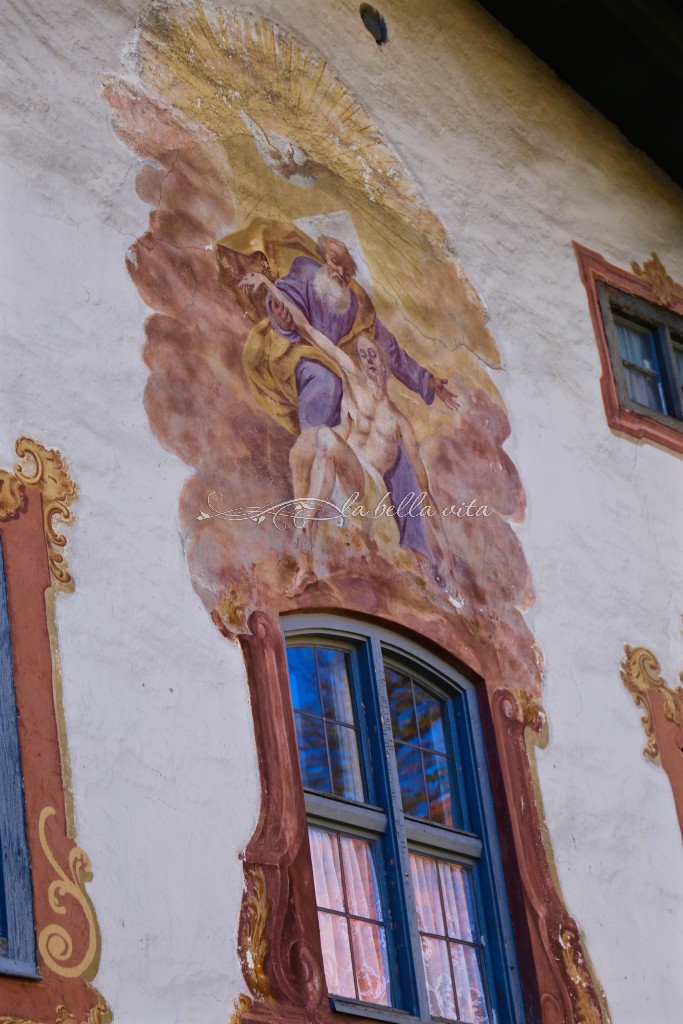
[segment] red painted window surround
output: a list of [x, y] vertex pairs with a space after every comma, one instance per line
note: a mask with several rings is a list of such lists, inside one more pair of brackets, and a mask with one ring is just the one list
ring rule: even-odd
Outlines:
[[601, 388], [607, 421], [612, 429], [630, 437], [646, 440], [683, 455], [683, 433], [649, 416], [625, 408], [621, 405], [612, 366], [607, 336], [600, 306], [598, 287], [600, 282], [673, 313], [683, 316], [683, 298], [674, 295], [665, 303], [650, 282], [635, 274], [610, 264], [597, 253], [573, 241], [574, 249], [582, 281], [586, 289], [589, 308], [601, 364]]
[[[312, 1024], [335, 1024], [369, 1019], [330, 1009], [324, 972], [305, 804], [292, 708], [284, 638], [278, 619], [259, 610], [250, 615], [247, 633], [240, 635], [252, 706], [262, 794], [260, 813], [256, 829], [244, 852], [245, 889], [238, 934], [238, 950], [249, 993], [237, 997], [232, 1024]], [[597, 1023], [607, 1020], [583, 949], [578, 927], [567, 911], [554, 879], [543, 836], [542, 816], [535, 789], [531, 735], [543, 735], [545, 719], [539, 705], [524, 693], [493, 684], [490, 691], [479, 677], [480, 704], [500, 840], [517, 943], [528, 1024], [578, 1024], [588, 1016]], [[474, 676], [455, 651], [443, 649], [443, 657], [454, 656], [456, 668], [469, 678]]]
[[[59, 454], [25, 438], [17, 444], [17, 454], [30, 456], [37, 468], [16, 466], [13, 474], [0, 469], [0, 528], [5, 574], [21, 770], [24, 783], [25, 820], [30, 862], [37, 955], [37, 976], [29, 978], [0, 973], [0, 1021], [28, 1024], [66, 1024], [72, 1020], [84, 1024], [105, 1024], [112, 1019], [107, 1006], [90, 982], [97, 968], [99, 945], [95, 920], [84, 886], [91, 873], [86, 853], [76, 846], [69, 830], [59, 731], [60, 713], [56, 696], [52, 644], [47, 595], [60, 581], [67, 591], [72, 583], [60, 550], [66, 541], [50, 541], [54, 515], [68, 522], [66, 504], [72, 500], [76, 488], [65, 473]], [[58, 485], [63, 478], [66, 488], [56, 501]]]

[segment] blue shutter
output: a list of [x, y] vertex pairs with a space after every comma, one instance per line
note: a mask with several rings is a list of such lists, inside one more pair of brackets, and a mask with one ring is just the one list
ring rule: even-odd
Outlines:
[[0, 957], [0, 973], [36, 974], [35, 947], [29, 855], [26, 835], [22, 778], [19, 749], [9, 621], [2, 546], [0, 541], [0, 843], [2, 876], [0, 891], [3, 906], [0, 916], [5, 927], [7, 942], [7, 954]]

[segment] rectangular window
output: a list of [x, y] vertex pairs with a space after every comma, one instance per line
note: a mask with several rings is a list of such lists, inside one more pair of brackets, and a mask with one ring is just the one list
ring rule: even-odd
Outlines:
[[24, 815], [23, 784], [21, 773], [9, 621], [2, 549], [0, 543], [0, 973], [35, 976], [36, 970], [31, 881]]
[[287, 651], [292, 703], [309, 824], [309, 837], [325, 974], [332, 1005], [340, 1010], [393, 1021], [411, 1018], [471, 1024], [521, 1024], [524, 1019], [508, 911], [496, 839], [473, 688], [444, 665], [404, 640], [399, 645], [383, 630], [321, 630], [305, 626], [288, 632]]
[[598, 292], [614, 379], [621, 408], [641, 416], [648, 417], [665, 426], [683, 432], [683, 317], [599, 281]]

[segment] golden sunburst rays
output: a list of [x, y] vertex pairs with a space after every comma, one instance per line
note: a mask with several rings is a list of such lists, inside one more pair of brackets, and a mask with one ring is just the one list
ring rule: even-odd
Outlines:
[[360, 104], [322, 58], [276, 24], [245, 11], [219, 10], [210, 17], [201, 5], [181, 5], [174, 11], [154, 6], [139, 20], [136, 49], [144, 59], [134, 63], [147, 91], [161, 95], [189, 119], [208, 128], [217, 137], [225, 141], [248, 130], [243, 114], [265, 135], [276, 133], [304, 152], [312, 164], [362, 193], [368, 201], [400, 214], [430, 248], [448, 251], [448, 242], [442, 225], [425, 205], [418, 192]]
[[[488, 331], [484, 307], [455, 262], [443, 225], [425, 204], [415, 186], [363, 108], [323, 58], [275, 23], [243, 10], [220, 9], [208, 14], [200, 4], [179, 3], [175, 8], [153, 5], [140, 19], [128, 66], [146, 95], [164, 107], [171, 108], [198, 140], [207, 130], [224, 147], [231, 169], [229, 186], [237, 205], [240, 226], [257, 216], [288, 221], [344, 209], [351, 215], [375, 288], [376, 298], [399, 309], [428, 351], [435, 336], [445, 357], [463, 347], [489, 367], [500, 366], [496, 344]], [[494, 392], [491, 382], [477, 381]]]

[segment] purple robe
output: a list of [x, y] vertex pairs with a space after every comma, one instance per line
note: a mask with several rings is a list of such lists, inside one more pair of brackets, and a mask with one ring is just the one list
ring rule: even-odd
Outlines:
[[[349, 308], [342, 313], [335, 310], [329, 298], [315, 289], [314, 279], [322, 264], [308, 257], [300, 256], [293, 261], [289, 274], [276, 282], [278, 289], [300, 308], [312, 326], [328, 337], [335, 345], [352, 330], [359, 303], [352, 292]], [[321, 426], [336, 427], [341, 420], [342, 381], [333, 371], [314, 359], [301, 358], [295, 372], [301, 430]], [[393, 375], [428, 404], [434, 402], [434, 392], [429, 383], [430, 372], [420, 365], [399, 346], [394, 336], [376, 319], [375, 340], [387, 353]], [[395, 507], [411, 493], [418, 495], [419, 489], [414, 471], [401, 447], [396, 462], [383, 478]], [[396, 517], [402, 546], [413, 548], [432, 558], [426, 541], [423, 520], [403, 514]], [[294, 342], [299, 337], [296, 331], [284, 331], [274, 321], [271, 310], [271, 296], [266, 301], [273, 326], [285, 338]]]

